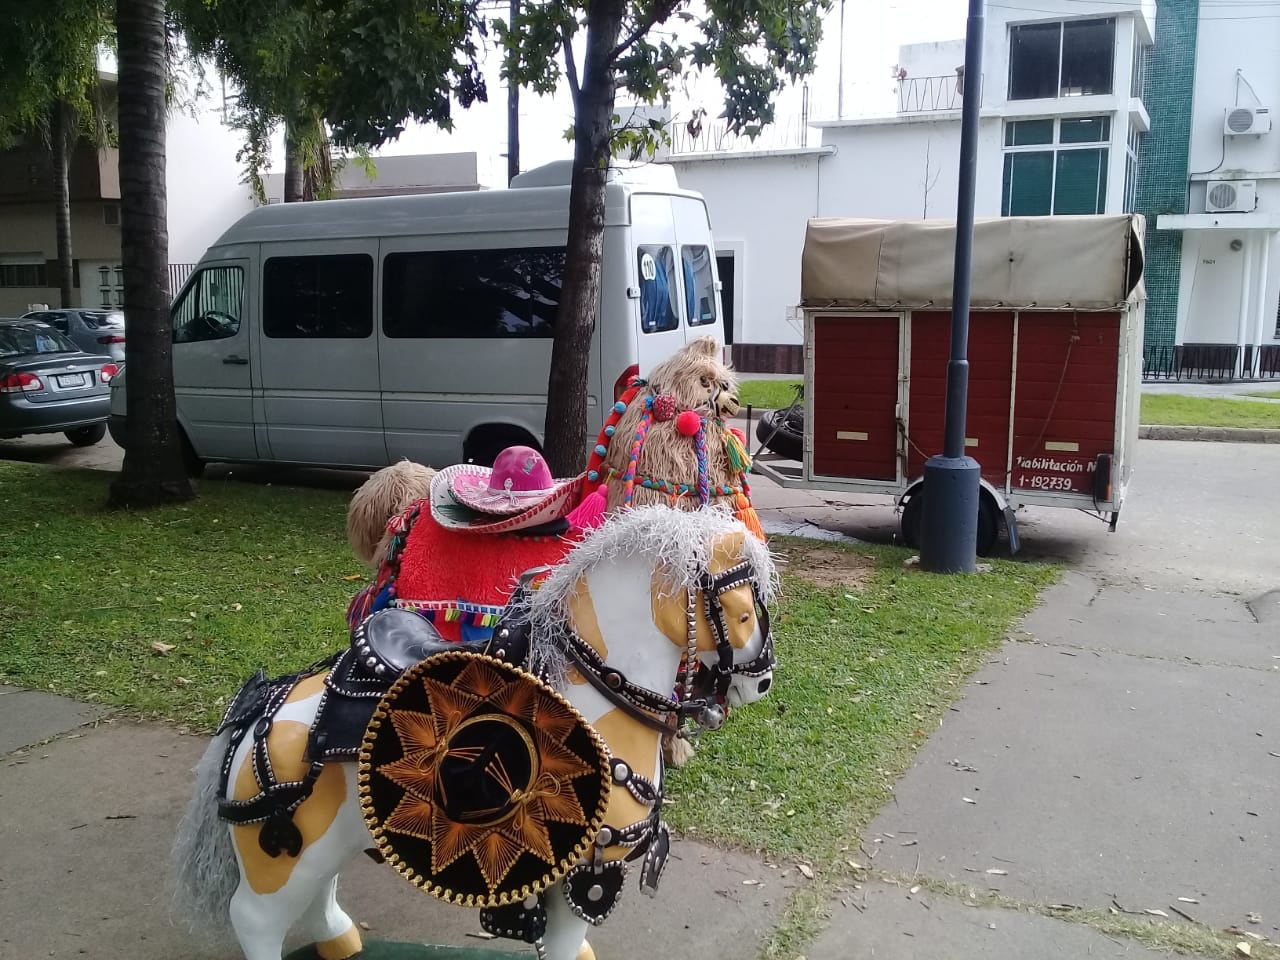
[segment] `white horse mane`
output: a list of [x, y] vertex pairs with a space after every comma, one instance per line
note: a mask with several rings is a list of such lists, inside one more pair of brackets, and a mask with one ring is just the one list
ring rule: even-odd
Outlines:
[[757, 580], [756, 593], [761, 603], [769, 604], [778, 592], [778, 579], [774, 559], [768, 548], [724, 507], [712, 506], [693, 511], [678, 510], [659, 504], [622, 511], [588, 534], [565, 558], [534, 593], [526, 614], [532, 629], [531, 668], [551, 678], [553, 684], [563, 679], [567, 664], [558, 639], [561, 626], [569, 619], [570, 601], [581, 578], [598, 564], [644, 555], [653, 557], [661, 596], [668, 597], [686, 589], [699, 590], [699, 578], [709, 567], [716, 537], [740, 531], [744, 535], [741, 559], [750, 562]]

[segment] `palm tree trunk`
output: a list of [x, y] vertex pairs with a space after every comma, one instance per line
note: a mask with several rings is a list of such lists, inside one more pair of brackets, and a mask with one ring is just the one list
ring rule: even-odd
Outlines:
[[69, 173], [70, 156], [76, 141], [75, 132], [72, 128], [69, 107], [60, 99], [54, 107], [52, 144], [56, 195], [56, 249], [59, 273], [60, 306], [65, 309], [73, 307], [73, 258], [71, 232]]
[[167, 272], [166, 178], [166, 70], [165, 0], [117, 0], [119, 174], [121, 194], [121, 256], [124, 278], [124, 306], [128, 331], [126, 346], [127, 420], [128, 435], [122, 472], [111, 485], [110, 503], [115, 506], [140, 507], [191, 499], [195, 494], [183, 466], [174, 394]]
[[610, 55], [618, 42], [625, 6], [624, 0], [598, 0], [589, 5], [585, 54], [580, 88], [576, 98], [574, 154], [565, 269], [553, 343], [544, 436], [544, 454], [554, 475], [565, 477], [580, 474], [586, 458], [589, 359], [600, 295], [606, 188], [616, 90], [616, 79]]
[[304, 170], [296, 121], [287, 121], [285, 133], [285, 161], [283, 198], [286, 203], [304, 201]]

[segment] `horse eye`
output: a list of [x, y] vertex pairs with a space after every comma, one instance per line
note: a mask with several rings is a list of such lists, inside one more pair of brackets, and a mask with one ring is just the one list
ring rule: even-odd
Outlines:
[[704, 387], [710, 387], [710, 381], [708, 377], [702, 376], [700, 379], [701, 385]]
[[744, 612], [740, 617], [740, 623], [746, 624], [750, 619], [750, 614]]

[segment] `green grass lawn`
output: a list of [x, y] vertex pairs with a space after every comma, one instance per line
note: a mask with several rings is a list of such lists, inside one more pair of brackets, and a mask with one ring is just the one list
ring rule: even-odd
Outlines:
[[[137, 716], [171, 720], [209, 731], [238, 685], [261, 665], [273, 676], [298, 669], [345, 644], [345, 606], [365, 579], [345, 540], [345, 493], [205, 481], [196, 502], [143, 514], [104, 512], [107, 475], [0, 463], [0, 564], [6, 572], [0, 619], [0, 681], [98, 701]], [[702, 736], [694, 762], [670, 776], [672, 825], [704, 839], [806, 859], [818, 869], [833, 861], [888, 796], [891, 786], [975, 669], [1056, 574], [1052, 568], [998, 561], [992, 573], [957, 577], [932, 576], [903, 567], [907, 551], [777, 539], [773, 549], [786, 556], [785, 595], [774, 613], [779, 669], [769, 698], [733, 712], [723, 730]]]
[[1272, 391], [1270, 392], [1257, 392], [1245, 394], [1248, 396], [1273, 400], [1280, 400], [1280, 391]]
[[743, 380], [739, 386], [739, 399], [744, 408], [749, 404], [758, 410], [784, 409], [790, 406], [796, 397], [795, 388], [801, 384], [801, 380]]
[[1196, 397], [1171, 394], [1143, 394], [1141, 401], [1140, 422], [1145, 425], [1175, 425], [1253, 428], [1280, 428], [1280, 405], [1265, 404], [1248, 400]]

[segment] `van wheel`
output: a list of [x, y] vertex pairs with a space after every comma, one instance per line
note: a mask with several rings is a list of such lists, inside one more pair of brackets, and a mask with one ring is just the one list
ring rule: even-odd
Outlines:
[[108, 428], [104, 422], [88, 426], [66, 431], [64, 435], [70, 443], [78, 447], [85, 447], [95, 445], [105, 437]]
[[464, 444], [463, 459], [467, 462], [490, 468], [500, 453], [511, 446], [523, 445], [531, 447], [541, 452], [541, 445], [531, 436], [523, 431], [506, 429], [499, 431], [486, 430], [482, 427], [472, 433]]

